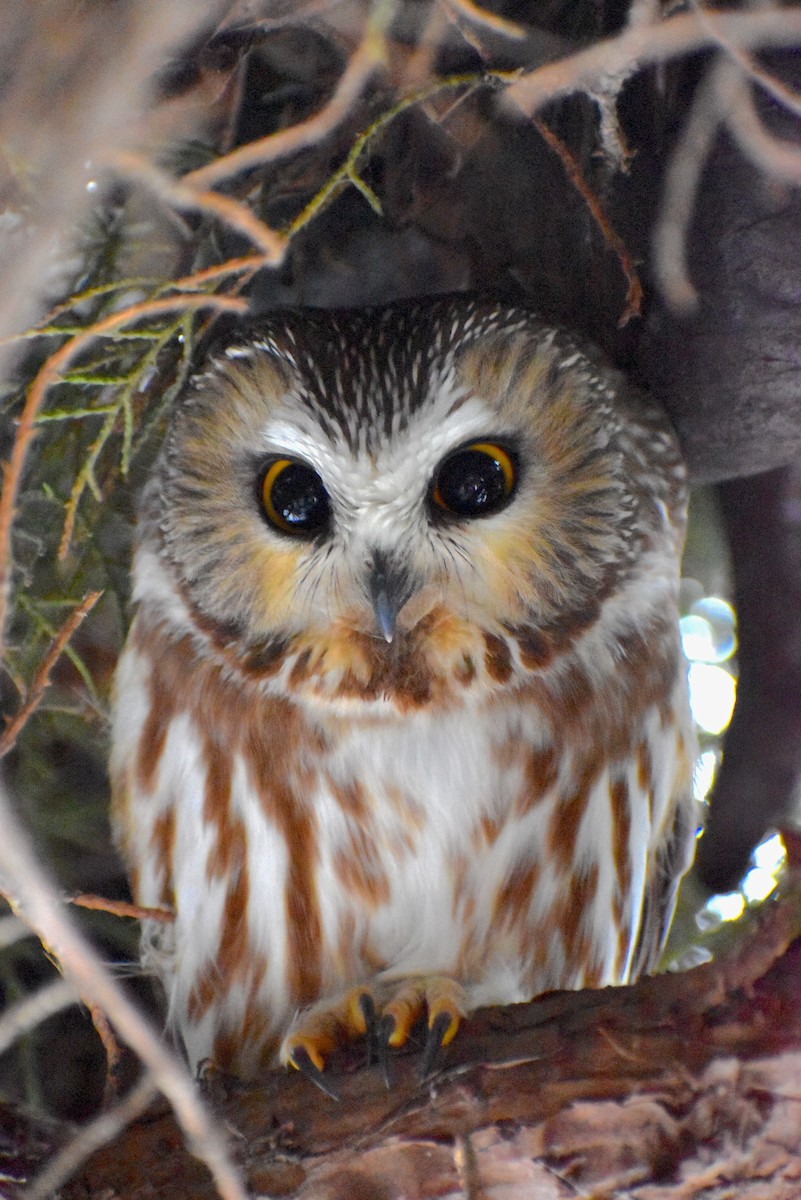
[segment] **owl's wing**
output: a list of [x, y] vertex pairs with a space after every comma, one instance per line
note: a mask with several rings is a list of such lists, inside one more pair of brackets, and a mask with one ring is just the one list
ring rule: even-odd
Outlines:
[[691, 797], [682, 797], [676, 805], [668, 834], [651, 852], [645, 885], [640, 929], [632, 961], [630, 980], [634, 981], [644, 974], [652, 972], [658, 965], [673, 916], [679, 884], [692, 859], [695, 837], [694, 802]]

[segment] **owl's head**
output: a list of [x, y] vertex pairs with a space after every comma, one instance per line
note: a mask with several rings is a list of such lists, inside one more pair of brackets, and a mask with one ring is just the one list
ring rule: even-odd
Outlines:
[[632, 572], [644, 539], [658, 537], [671, 497], [649, 482], [642, 439], [662, 438], [662, 455], [678, 461], [671, 437], [658, 423], [644, 428], [640, 398], [596, 355], [524, 310], [455, 297], [363, 312], [286, 311], [253, 320], [215, 349], [176, 407], [161, 464], [151, 531], [195, 620], [254, 667], [291, 653], [297, 675], [323, 690], [351, 682], [377, 691], [435, 661], [468, 684], [483, 674], [488, 649], [513, 635], [533, 649], [572, 625], [586, 627], [604, 597]]

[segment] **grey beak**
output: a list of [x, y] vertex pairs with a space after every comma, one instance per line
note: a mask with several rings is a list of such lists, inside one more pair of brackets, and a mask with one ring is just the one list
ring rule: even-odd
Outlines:
[[376, 550], [373, 554], [373, 563], [369, 578], [369, 591], [374, 613], [378, 627], [387, 642], [392, 643], [398, 614], [413, 591], [407, 572], [392, 561], [387, 554]]

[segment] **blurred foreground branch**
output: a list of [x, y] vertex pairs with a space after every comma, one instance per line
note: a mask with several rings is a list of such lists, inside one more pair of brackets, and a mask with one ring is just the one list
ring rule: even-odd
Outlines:
[[[137, 1054], [149, 1072], [152, 1087], [161, 1091], [171, 1102], [192, 1150], [208, 1165], [223, 1200], [244, 1200], [245, 1194], [228, 1157], [227, 1150], [219, 1129], [202, 1104], [190, 1076], [128, 999], [91, 947], [74, 925], [60, 897], [37, 862], [34, 852], [11, 809], [4, 792], [0, 789], [0, 888], [16, 914], [35, 932], [84, 1000], [101, 1008], [109, 1017], [120, 1036]], [[50, 1178], [49, 1190], [57, 1185]]]

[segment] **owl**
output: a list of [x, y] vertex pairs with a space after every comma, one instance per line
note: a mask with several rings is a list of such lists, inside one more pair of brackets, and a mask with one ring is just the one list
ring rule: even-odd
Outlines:
[[132, 584], [134, 617], [117, 673], [111, 761], [114, 828], [139, 904], [174, 908], [173, 924], [143, 923], [142, 962], [164, 982], [170, 1022], [193, 1065], [205, 1060], [248, 1079], [279, 1060], [318, 1075], [337, 1045], [366, 1035], [384, 1050], [407, 1043], [419, 1021], [428, 1063], [475, 1007], [523, 1002], [547, 990], [625, 983], [656, 964], [695, 835], [692, 796], [693, 737], [677, 618], [678, 569], [685, 524], [686, 476], [676, 439], [664, 416], [592, 348], [522, 308], [459, 295], [365, 311], [284, 311], [243, 321], [218, 339], [175, 406], [163, 452], [142, 499]]

